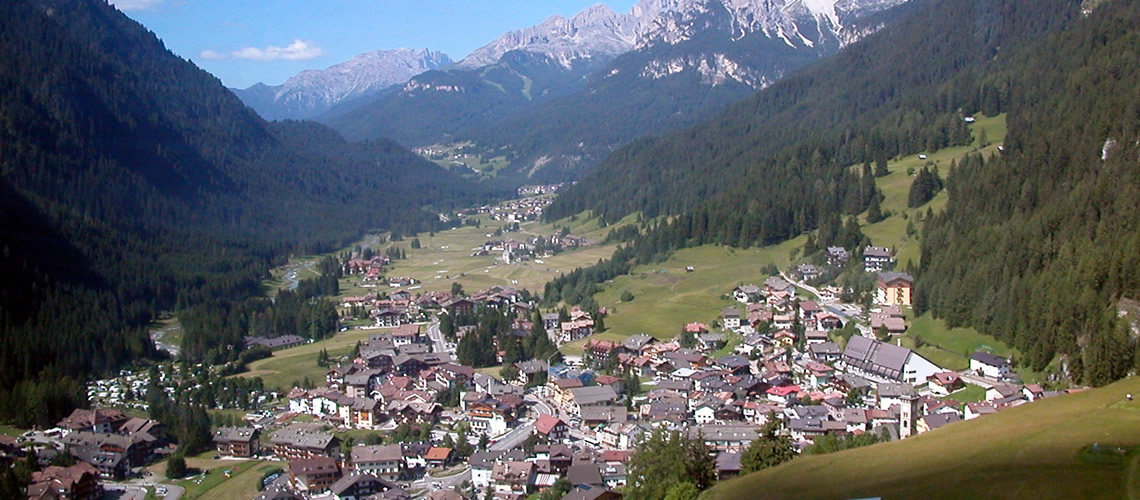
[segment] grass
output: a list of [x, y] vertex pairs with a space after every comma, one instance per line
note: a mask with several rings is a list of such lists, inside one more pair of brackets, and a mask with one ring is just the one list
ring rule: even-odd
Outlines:
[[[275, 468], [280, 468], [281, 464], [261, 462], [245, 462], [235, 468], [232, 477], [226, 478], [222, 471], [213, 472], [207, 477], [211, 480], [214, 475], [218, 477], [221, 481], [213, 484], [210, 488], [202, 491], [196, 496], [191, 496], [189, 488], [184, 498], [199, 498], [205, 500], [220, 500], [254, 498], [258, 493], [258, 487], [265, 473]], [[202, 487], [206, 485], [208, 481], [203, 481]]]
[[148, 325], [148, 330], [152, 331], [157, 330], [161, 332], [160, 340], [164, 343], [175, 346], [181, 346], [183, 334], [183, 330], [179, 321], [176, 317], [165, 319], [157, 320]]
[[979, 402], [985, 400], [985, 396], [986, 390], [980, 386], [970, 384], [966, 384], [964, 388], [957, 391], [942, 399], [947, 400], [953, 400], [962, 403]]
[[[251, 460], [230, 460], [212, 459], [217, 454], [213, 449], [186, 459], [187, 468], [200, 470], [204, 475], [200, 474], [172, 482], [186, 489], [186, 494], [181, 498], [188, 499], [218, 500], [236, 498], [251, 498], [257, 495], [257, 487], [265, 471], [274, 467], [280, 467], [280, 464]], [[156, 479], [165, 477], [166, 461], [147, 467]], [[231, 476], [226, 478], [225, 470], [231, 470]]]
[[701, 499], [808, 498], [1082, 498], [1126, 498], [1140, 494], [1137, 458], [1130, 456], [1127, 462], [1089, 463], [1083, 450], [1092, 445], [1129, 448], [1140, 444], [1140, 401], [1126, 401], [1125, 394], [1140, 392], [1140, 378], [1133, 377], [1099, 389], [1048, 399], [1009, 409], [987, 417], [949, 425], [931, 432], [899, 442], [881, 444], [827, 455], [801, 456], [783, 465], [724, 482], [705, 492]]
[[314, 385], [323, 385], [327, 369], [319, 367], [316, 362], [319, 352], [325, 348], [333, 358], [350, 353], [357, 341], [366, 342], [370, 334], [379, 333], [383, 329], [371, 329], [369, 330], [349, 330], [335, 334], [333, 338], [273, 352], [271, 357], [255, 361], [250, 364], [247, 371], [235, 376], [244, 377], [261, 376], [266, 387], [274, 387], [283, 391], [292, 386], [295, 381], [299, 383], [307, 377]]
[[[538, 235], [549, 236], [555, 232], [554, 225], [535, 222], [522, 223], [520, 232], [487, 237], [507, 223], [485, 220], [481, 227], [461, 227], [437, 233], [423, 233], [389, 244], [404, 249], [408, 259], [394, 261], [384, 272], [389, 276], [407, 276], [420, 281], [414, 292], [450, 290], [452, 282], [460, 282], [468, 292], [499, 286], [513, 286], [540, 292], [547, 282], [576, 268], [588, 266], [612, 255], [617, 245], [597, 245], [568, 251], [549, 258], [534, 260], [508, 265], [496, 262], [497, 255], [472, 256], [472, 249], [490, 239], [511, 239], [522, 240]], [[372, 292], [392, 290], [385, 285], [374, 287], [361, 287], [352, 276], [341, 282], [342, 296], [361, 295]], [[598, 237], [593, 233], [582, 233], [572, 229], [574, 233], [598, 241], [604, 238], [607, 227]], [[422, 246], [418, 249], [411, 249], [411, 240], [418, 237]]]
[[[981, 350], [1005, 357], [1017, 356], [1017, 351], [1000, 340], [967, 327], [949, 328], [943, 320], [935, 319], [928, 313], [913, 319], [904, 337], [900, 339], [904, 347], [915, 348], [915, 338], [921, 338], [924, 346], [917, 348], [918, 352], [940, 366], [953, 370], [963, 370], [969, 368], [969, 357], [973, 352]], [[1020, 367], [1017, 372], [1026, 383], [1038, 382], [1045, 376], [1041, 373], [1033, 372]]]
[[913, 320], [906, 334], [911, 337], [919, 336], [926, 343], [937, 345], [943, 349], [953, 352], [968, 360], [969, 355], [978, 350], [988, 351], [1000, 356], [1008, 357], [1014, 353], [1014, 349], [994, 338], [980, 333], [976, 329], [963, 327], [949, 328], [943, 320], [933, 318], [929, 312]]
[[[890, 174], [876, 179], [876, 184], [883, 194], [882, 210], [893, 215], [877, 223], [867, 225], [864, 216], [862, 229], [875, 246], [886, 246], [896, 249], [899, 269], [905, 268], [908, 262], [918, 263], [920, 252], [920, 233], [922, 226], [922, 219], [928, 208], [937, 213], [944, 209], [948, 201], [948, 194], [943, 190], [925, 205], [913, 209], [907, 207], [907, 200], [913, 177], [907, 174], [908, 169], [918, 170], [927, 165], [937, 166], [944, 180], [949, 173], [950, 164], [976, 151], [988, 156], [995, 152], [1006, 136], [1006, 114], [993, 117], [976, 116], [977, 120], [970, 126], [975, 142], [968, 146], [957, 146], [926, 153], [927, 158], [923, 159], [917, 154], [899, 158], [888, 162]], [[990, 144], [983, 146], [979, 141], [983, 129]], [[915, 235], [908, 235], [906, 230], [908, 221], [913, 223]]]
[[13, 426], [9, 425], [0, 425], [0, 434], [16, 437], [26, 432], [26, 430], [17, 428]]
[[476, 368], [475, 372], [483, 374], [491, 377], [498, 380], [502, 378], [499, 373], [504, 365], [500, 364], [481, 368]]
[[[598, 303], [612, 311], [605, 319], [606, 332], [564, 345], [561, 350], [567, 354], [581, 354], [582, 346], [588, 339], [621, 340], [638, 333], [645, 332], [659, 339], [668, 339], [676, 336], [685, 323], [700, 322], [709, 324], [718, 319], [722, 307], [741, 305], [725, 295], [738, 285], [763, 282], [767, 277], [760, 269], [771, 262], [783, 268], [790, 261], [789, 254], [804, 243], [802, 236], [774, 246], [750, 249], [740, 249], [711, 245], [685, 249], [675, 252], [666, 262], [638, 266], [628, 275], [619, 277], [603, 286], [603, 290], [594, 297]], [[623, 302], [619, 299], [625, 290], [635, 295], [633, 301]], [[693, 273], [685, 271], [688, 266], [694, 267]]]

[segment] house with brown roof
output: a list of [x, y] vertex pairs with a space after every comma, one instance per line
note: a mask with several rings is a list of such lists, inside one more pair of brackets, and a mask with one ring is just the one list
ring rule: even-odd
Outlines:
[[295, 460], [330, 456], [339, 447], [339, 440], [333, 434], [309, 429], [301, 426], [293, 426], [276, 431], [271, 438], [270, 442], [273, 447], [275, 455], [285, 460]]
[[535, 431], [544, 439], [548, 442], [558, 442], [565, 438], [569, 431], [569, 427], [561, 419], [556, 416], [547, 414], [543, 414], [538, 417], [534, 424]]
[[260, 451], [259, 440], [260, 430], [250, 427], [241, 427], [233, 428], [218, 428], [214, 434], [213, 441], [216, 446], [218, 454], [224, 456], [248, 458], [258, 455]]
[[951, 371], [946, 371], [933, 374], [928, 380], [928, 384], [931, 394], [944, 397], [951, 393], [963, 388], [965, 385], [958, 373]]
[[368, 474], [391, 481], [399, 480], [405, 468], [402, 449], [400, 444], [393, 444], [389, 445], [359, 445], [352, 448], [350, 456], [351, 467], [355, 474]]
[[370, 474], [355, 474], [343, 476], [329, 487], [329, 491], [336, 500], [353, 500], [369, 498], [373, 498], [373, 495], [384, 492], [396, 487], [395, 485], [383, 479]]
[[33, 472], [31, 482], [27, 488], [27, 498], [34, 499], [94, 500], [102, 497], [102, 486], [99, 481], [99, 474], [96, 468], [86, 463], [79, 463], [69, 467], [48, 466], [41, 471]]
[[536, 474], [535, 464], [531, 462], [510, 460], [496, 463], [492, 470], [492, 487], [496, 497], [505, 498], [524, 498], [528, 493], [528, 488], [534, 485]]
[[104, 409], [98, 408], [92, 410], [76, 409], [67, 417], [55, 425], [65, 431], [63, 432], [82, 431], [97, 433], [112, 433], [117, 432], [120, 426], [130, 419], [122, 411], [115, 409]]
[[289, 461], [289, 472], [290, 482], [296, 491], [314, 493], [319, 493], [327, 490], [342, 476], [334, 458], [328, 457], [315, 457]]

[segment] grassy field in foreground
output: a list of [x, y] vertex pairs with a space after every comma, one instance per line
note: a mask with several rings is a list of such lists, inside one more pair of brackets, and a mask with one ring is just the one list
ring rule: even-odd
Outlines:
[[[695, 321], [709, 324], [718, 319], [722, 307], [742, 305], [724, 296], [739, 284], [761, 284], [768, 276], [760, 271], [767, 264], [773, 263], [782, 268], [789, 262], [791, 250], [801, 247], [805, 239], [800, 237], [778, 245], [763, 248], [743, 249], [709, 245], [677, 251], [665, 262], [638, 266], [628, 275], [619, 277], [604, 286], [604, 290], [595, 296], [598, 304], [611, 310], [605, 321], [608, 331], [590, 338], [619, 340], [643, 331], [660, 339], [672, 338], [677, 335], [684, 324]], [[569, 354], [579, 354], [583, 340], [565, 345], [563, 351]], [[631, 302], [621, 302], [620, 297], [627, 290], [635, 296]], [[688, 266], [695, 268], [692, 272], [685, 271]]]
[[1140, 378], [1133, 377], [1106, 387], [1045, 400], [1009, 409], [988, 417], [950, 425], [910, 439], [826, 455], [799, 457], [789, 463], [719, 484], [702, 495], [705, 500], [773, 498], [850, 498], [871, 497], [894, 498], [1136, 498], [1140, 491], [1140, 460], [1136, 454], [1115, 460], [1089, 460], [1081, 450], [1096, 443], [1105, 447], [1140, 445], [1140, 400], [1127, 402], [1124, 394], [1140, 392]]

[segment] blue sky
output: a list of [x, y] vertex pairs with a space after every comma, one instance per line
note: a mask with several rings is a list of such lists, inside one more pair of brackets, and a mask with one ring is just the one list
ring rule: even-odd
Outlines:
[[629, 12], [635, 0], [220, 0], [110, 0], [113, 4], [157, 34], [174, 53], [193, 61], [222, 80], [226, 86], [244, 88], [258, 82], [277, 85], [303, 69], [321, 69], [346, 60], [361, 52], [402, 47], [438, 49], [457, 60], [508, 31], [534, 25], [557, 13], [569, 17], [592, 4], [603, 3], [618, 12]]

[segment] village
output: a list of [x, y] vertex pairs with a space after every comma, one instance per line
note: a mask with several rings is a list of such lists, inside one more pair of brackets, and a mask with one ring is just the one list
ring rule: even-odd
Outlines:
[[[968, 370], [948, 370], [898, 341], [908, 328], [906, 313], [913, 301], [914, 277], [890, 270], [895, 257], [890, 248], [868, 247], [858, 249], [828, 248], [826, 265], [797, 264], [758, 283], [725, 287], [723, 294], [737, 304], [722, 309], [716, 322], [678, 324], [676, 332], [642, 332], [618, 340], [594, 338], [599, 314], [579, 309], [540, 311], [537, 297], [511, 287], [494, 287], [469, 294], [440, 291], [412, 293], [402, 279], [382, 279], [388, 259], [379, 257], [344, 261], [345, 276], [388, 283], [388, 292], [341, 299], [338, 312], [344, 320], [367, 318], [372, 334], [326, 372], [323, 381], [282, 394], [260, 389], [237, 401], [216, 400], [214, 408], [250, 409], [243, 420], [214, 428], [213, 442], [218, 460], [261, 460], [281, 463], [281, 473], [264, 478], [259, 499], [324, 498], [525, 498], [539, 492], [556, 492], [569, 499], [618, 498], [627, 478], [627, 465], [640, 439], [659, 428], [701, 439], [714, 451], [718, 478], [725, 479], [741, 473], [741, 455], [773, 421], [802, 451], [822, 436], [873, 434], [878, 442], [903, 439], [1061, 393], [1021, 384], [1008, 359], [982, 350], [970, 354]], [[125, 371], [119, 378], [92, 382], [88, 393], [97, 410], [79, 410], [52, 429], [0, 442], [14, 460], [23, 442], [40, 442], [37, 460], [50, 465], [57, 454], [69, 454], [77, 463], [69, 467], [49, 466], [37, 475], [33, 491], [66, 489], [91, 493], [126, 480], [154, 484], [145, 467], [171, 451], [171, 440], [157, 421], [125, 415], [119, 408], [146, 410], [141, 393], [153, 386], [173, 394], [175, 373], [161, 372], [157, 380]], [[492, 346], [501, 368], [492, 373], [459, 363], [456, 346], [479, 326], [454, 322], [490, 310], [510, 320], [510, 337], [519, 341], [540, 331], [553, 346], [582, 345], [581, 355], [556, 351], [544, 359], [505, 360], [507, 346]], [[870, 308], [844, 301], [845, 289], [818, 283], [828, 267], [850, 266], [853, 258], [876, 281]], [[297, 347], [305, 338], [246, 338], [247, 345], [276, 350]], [[961, 402], [953, 398], [971, 391], [984, 396]], [[441, 330], [441, 323], [451, 324], [454, 334]]]

